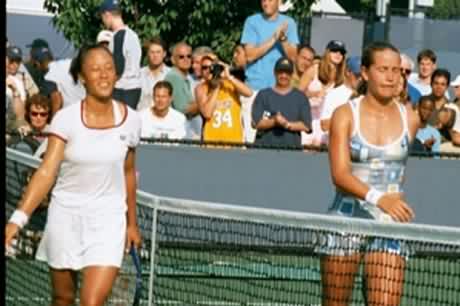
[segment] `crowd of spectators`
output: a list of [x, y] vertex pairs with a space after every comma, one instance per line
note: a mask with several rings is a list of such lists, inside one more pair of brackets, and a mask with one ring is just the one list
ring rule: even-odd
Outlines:
[[[140, 112], [142, 119], [142, 137], [150, 138], [184, 139], [289, 146], [328, 146], [329, 121], [336, 108], [364, 92], [365, 83], [361, 77], [360, 55], [349, 54], [345, 42], [333, 39], [326, 45], [321, 55], [309, 45], [300, 43], [295, 20], [279, 12], [279, 1], [261, 0], [261, 12], [248, 17], [243, 26], [241, 40], [234, 49], [232, 63], [225, 63], [207, 46], [192, 47], [184, 41], [176, 42], [169, 49], [161, 37], [149, 37], [143, 44], [146, 66], [142, 67], [142, 45], [136, 33], [125, 24], [117, 1], [105, 0], [99, 10], [105, 29], [97, 36], [97, 43], [104, 45], [113, 53], [119, 78], [115, 86], [114, 97]], [[71, 76], [73, 58], [55, 60], [46, 39], [37, 38], [29, 45], [30, 53], [25, 63], [22, 49], [7, 41], [6, 64], [6, 110], [7, 144], [14, 145], [27, 138], [46, 131], [46, 125], [58, 110], [80, 101], [85, 95], [85, 84]], [[429, 152], [460, 152], [460, 74], [452, 79], [449, 70], [437, 67], [437, 56], [433, 50], [426, 49], [419, 52], [415, 63], [407, 54], [401, 54], [401, 85], [395, 89], [395, 102], [404, 104], [409, 111], [416, 112], [420, 119], [420, 129], [416, 137], [415, 148]], [[449, 87], [453, 88], [454, 98], [449, 97]]]

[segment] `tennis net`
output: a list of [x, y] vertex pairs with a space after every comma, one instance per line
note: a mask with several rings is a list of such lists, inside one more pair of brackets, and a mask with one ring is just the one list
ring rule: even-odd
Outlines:
[[[145, 270], [143, 281], [144, 288], [142, 304], [149, 305], [328, 305], [396, 305], [460, 305], [460, 229], [456, 228], [410, 224], [384, 224], [367, 220], [252, 208], [159, 197], [138, 191], [138, 221], [143, 235], [142, 262]], [[7, 258], [7, 300], [50, 298], [46, 266], [33, 259], [33, 245], [25, 248], [32, 239], [27, 236], [17, 240], [21, 251], [14, 258]], [[22, 190], [21, 167], [30, 167], [24, 157], [8, 150], [7, 155], [7, 216], [11, 213]], [[30, 227], [38, 222], [33, 222], [23, 231], [22, 236], [40, 229]], [[31, 220], [43, 220], [38, 212]]]
[[[6, 285], [5, 300], [7, 306], [26, 305], [51, 305], [51, 285], [47, 263], [35, 259], [36, 252], [45, 226], [49, 201], [48, 196], [31, 217], [28, 224], [21, 230], [11, 249], [6, 255]], [[33, 173], [39, 165], [40, 160], [27, 154], [7, 148], [6, 171], [6, 193], [5, 210], [7, 219], [13, 213]], [[132, 305], [136, 283], [136, 271], [130, 258], [130, 256], [126, 255], [110, 297], [106, 305], [117, 306]], [[137, 210], [139, 221], [139, 226], [143, 239], [144, 245], [150, 245], [153, 209], [149, 206], [139, 204]], [[143, 248], [139, 251], [142, 267], [142, 287], [147, 288], [149, 277], [150, 259], [147, 249]], [[148, 291], [144, 289], [141, 293], [141, 305], [147, 305]], [[79, 299], [77, 290], [77, 305]], [[78, 282], [81, 283], [81, 274]]]

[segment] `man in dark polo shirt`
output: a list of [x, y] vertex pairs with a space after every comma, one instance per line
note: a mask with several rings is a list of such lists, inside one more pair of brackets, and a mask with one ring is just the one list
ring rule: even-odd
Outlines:
[[252, 123], [257, 131], [255, 144], [261, 145], [287, 147], [301, 147], [301, 132], [311, 133], [311, 118], [310, 105], [306, 96], [299, 90], [291, 86], [291, 82], [294, 69], [293, 63], [286, 57], [282, 57], [276, 63], [274, 68], [276, 83], [274, 87], [263, 89], [257, 93], [252, 110]]

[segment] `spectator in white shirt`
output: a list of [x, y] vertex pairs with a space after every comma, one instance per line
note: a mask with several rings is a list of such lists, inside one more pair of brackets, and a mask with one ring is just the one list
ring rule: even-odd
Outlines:
[[348, 102], [351, 97], [358, 87], [359, 83], [361, 79], [361, 58], [357, 56], [354, 56], [347, 59], [346, 64], [345, 76], [343, 84], [333, 89], [325, 96], [325, 100], [323, 108], [320, 117], [320, 123], [322, 131], [324, 132], [322, 142], [327, 145], [328, 142], [328, 134], [330, 126], [330, 120], [334, 111], [340, 106]]
[[454, 90], [454, 94], [455, 98], [454, 97], [453, 103], [455, 103], [460, 109], [460, 75], [457, 75], [457, 76], [454, 81], [452, 81], [450, 85], [453, 89]]
[[173, 87], [168, 81], [158, 81], [153, 88], [153, 105], [149, 108], [140, 111], [140, 115], [142, 123], [141, 137], [144, 138], [184, 139], [186, 135], [186, 117], [180, 112], [171, 107]]
[[418, 53], [417, 57], [418, 69], [418, 73], [412, 73], [409, 78], [409, 83], [411, 84], [420, 91], [422, 95], [429, 95], [431, 92], [431, 77], [437, 66], [436, 65], [437, 57], [433, 50], [428, 49], [424, 49]]
[[152, 106], [153, 96], [152, 94], [153, 88], [157, 82], [162, 81], [171, 68], [164, 63], [167, 53], [167, 48], [165, 42], [159, 37], [155, 37], [148, 40], [144, 45], [147, 55], [148, 65], [142, 68], [141, 69], [141, 77], [142, 89], [141, 98], [136, 110], [143, 110]]
[[70, 58], [51, 62], [49, 65], [49, 69], [45, 76], [45, 81], [47, 85], [48, 94], [51, 100], [52, 112], [54, 114], [59, 110], [72, 104], [80, 102], [86, 95], [86, 91], [84, 87], [78, 79], [74, 79], [70, 73], [72, 63], [76, 63]]

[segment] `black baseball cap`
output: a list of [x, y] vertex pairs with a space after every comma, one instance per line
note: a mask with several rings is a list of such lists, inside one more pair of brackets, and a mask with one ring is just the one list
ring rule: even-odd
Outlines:
[[53, 56], [49, 48], [43, 47], [39, 48], [37, 48], [33, 49], [31, 53], [31, 57], [35, 60], [39, 62], [42, 62], [46, 60], [52, 60], [53, 58]]
[[40, 48], [44, 47], [49, 48], [49, 44], [48, 43], [45, 39], [40, 38], [36, 38], [38, 39], [33, 40], [31, 44], [27, 45], [26, 46], [26, 47], [31, 48]]
[[9, 60], [17, 61], [21, 61], [22, 59], [22, 52], [20, 48], [16, 46], [9, 46], [7, 49], [7, 56]]
[[104, 0], [99, 7], [98, 12], [101, 13], [108, 11], [115, 11], [120, 9], [119, 2], [121, 1], [117, 0]]
[[327, 49], [331, 51], [337, 51], [343, 53], [341, 54], [345, 54], [347, 53], [345, 43], [339, 40], [332, 40], [327, 44], [326, 49]]
[[281, 72], [279, 71], [287, 72], [291, 74], [294, 72], [294, 66], [292, 62], [289, 58], [285, 57], [280, 57], [275, 64], [274, 69], [275, 72]]

